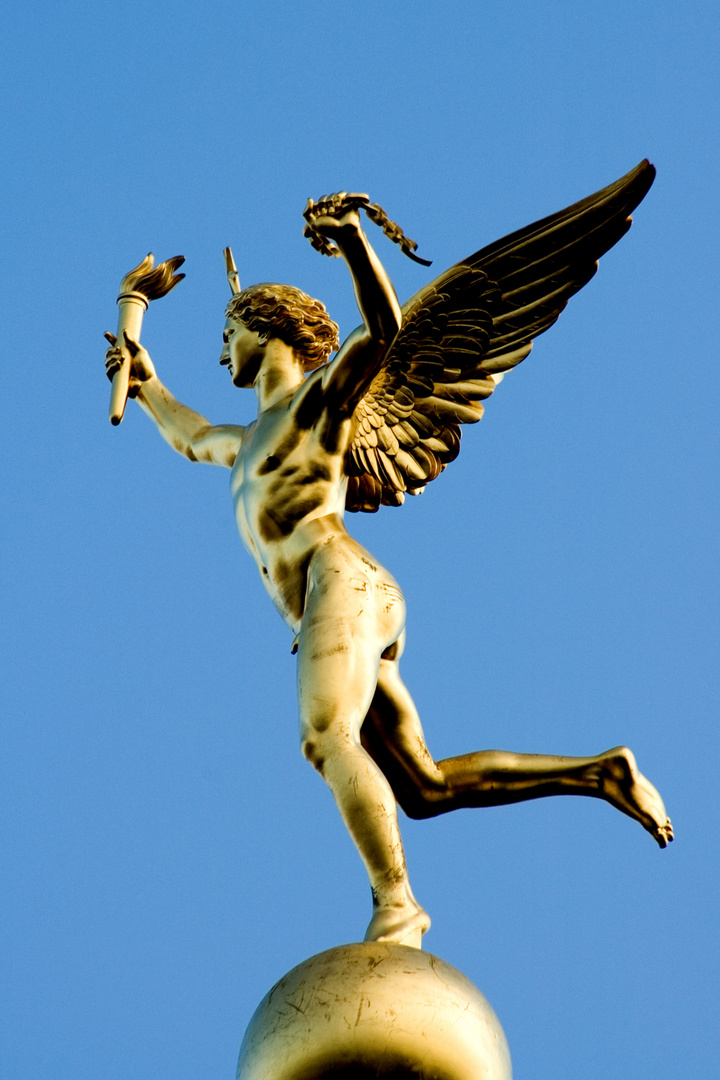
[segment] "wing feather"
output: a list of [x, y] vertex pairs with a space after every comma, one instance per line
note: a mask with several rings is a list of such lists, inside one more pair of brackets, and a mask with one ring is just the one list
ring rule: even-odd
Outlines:
[[349, 510], [376, 511], [380, 505], [401, 505], [406, 491], [416, 495], [459, 454], [460, 424], [477, 422], [483, 414], [482, 401], [489, 397], [503, 376], [531, 353], [533, 339], [554, 324], [570, 298], [595, 275], [599, 259], [630, 229], [631, 213], [649, 190], [656, 172], [645, 160], [624, 177], [586, 199], [500, 239], [452, 267], [423, 288], [403, 306], [403, 325], [387, 354], [384, 365], [356, 409], [356, 433], [348, 454], [349, 485], [346, 505]]

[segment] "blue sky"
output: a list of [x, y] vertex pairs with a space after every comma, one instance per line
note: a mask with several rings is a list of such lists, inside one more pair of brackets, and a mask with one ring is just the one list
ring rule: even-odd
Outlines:
[[314, 253], [300, 233], [305, 199], [342, 188], [369, 192], [416, 239], [433, 270], [412, 265], [374, 229], [371, 236], [403, 299], [479, 246], [597, 190], [649, 156], [659, 173], [628, 234], [464, 437], [462, 457], [417, 501], [351, 522], [351, 529], [399, 579], [409, 603], [408, 646], [402, 665], [436, 757], [487, 747], [581, 755], [626, 742], [665, 797], [678, 840], [663, 853], [637, 825], [595, 800], [557, 799], [402, 824], [414, 889], [434, 919], [425, 947], [461, 969], [490, 999], [507, 1033], [517, 1078], [714, 1077], [718, 1052], [717, 633], [717, 6], [709, 3], [444, 3], [175, 4], [130, 2], [121, 8], [25, 2], [5, 12], [2, 39], [2, 231], [5, 478], [1, 765], [4, 808], [0, 1073], [10, 1078], [231, 1077], [245, 1024], [268, 987], [303, 958], [362, 935], [370, 913], [365, 874], [323, 784], [299, 755], [291, 644], [235, 534], [225, 471], [190, 465], [170, 452], [132, 403], [119, 430], [108, 425], [102, 331], [114, 328], [119, 278], [146, 253], [187, 256], [187, 280], [147, 313], [142, 337], [172, 391], [216, 422], [250, 420], [253, 395], [234, 391], [217, 364], [226, 291], [221, 254], [232, 243], [243, 281], [286, 280], [323, 299], [346, 334], [358, 320], [344, 267]]

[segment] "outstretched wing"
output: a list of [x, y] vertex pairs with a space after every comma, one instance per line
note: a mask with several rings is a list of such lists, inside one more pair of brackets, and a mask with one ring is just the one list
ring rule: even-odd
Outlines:
[[460, 424], [477, 422], [483, 414], [483, 403], [504, 375], [530, 353], [533, 339], [554, 324], [570, 297], [585, 285], [596, 272], [599, 258], [623, 236], [631, 224], [630, 214], [649, 190], [656, 172], [647, 159], [620, 180], [572, 206], [513, 233], [458, 263], [416, 294], [403, 306], [403, 323], [383, 366], [356, 410], [357, 430], [349, 452], [347, 510], [376, 511], [380, 505], [401, 505], [406, 493], [419, 494], [460, 452]]

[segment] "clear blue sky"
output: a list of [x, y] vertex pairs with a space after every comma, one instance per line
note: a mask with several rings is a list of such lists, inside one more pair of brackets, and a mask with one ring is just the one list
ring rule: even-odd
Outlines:
[[217, 422], [249, 420], [253, 395], [234, 391], [217, 364], [226, 291], [221, 248], [232, 243], [244, 282], [284, 279], [322, 298], [347, 333], [358, 321], [345, 268], [314, 253], [300, 234], [305, 198], [341, 188], [370, 192], [435, 261], [431, 272], [410, 263], [375, 230], [373, 238], [403, 300], [462, 255], [609, 184], [647, 155], [659, 174], [629, 233], [522, 366], [505, 380], [449, 471], [411, 505], [350, 522], [355, 533], [396, 575], [408, 596], [409, 634], [403, 669], [437, 757], [484, 747], [584, 755], [626, 742], [665, 797], [678, 841], [661, 853], [639, 826], [595, 800], [556, 799], [403, 825], [414, 889], [435, 920], [425, 946], [459, 968], [488, 996], [506, 1029], [517, 1078], [659, 1080], [718, 1075], [717, 493], [718, 307], [717, 4], [700, 2], [396, 3], [126, 3], [121, 6], [29, 1], [6, 10], [2, 35], [2, 426], [4, 449], [2, 712], [3, 867], [0, 1074], [10, 1080], [231, 1079], [243, 1029], [272, 982], [305, 957], [362, 935], [370, 912], [366, 877], [322, 782], [299, 756], [291, 638], [270, 605], [234, 531], [225, 471], [190, 465], [170, 452], [133, 404], [119, 430], [108, 425], [102, 332], [115, 326], [118, 279], [146, 253], [187, 256], [187, 280], [145, 316], [144, 340], [175, 394]]

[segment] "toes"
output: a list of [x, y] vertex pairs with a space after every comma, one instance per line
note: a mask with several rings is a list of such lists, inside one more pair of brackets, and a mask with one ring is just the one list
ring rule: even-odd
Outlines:
[[653, 834], [660, 847], [663, 848], [667, 847], [669, 843], [674, 840], [674, 833], [671, 822], [667, 819], [666, 823], [655, 830]]

